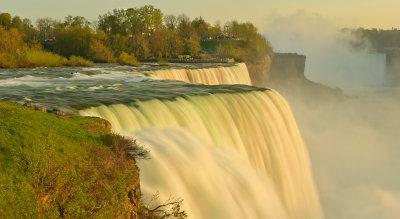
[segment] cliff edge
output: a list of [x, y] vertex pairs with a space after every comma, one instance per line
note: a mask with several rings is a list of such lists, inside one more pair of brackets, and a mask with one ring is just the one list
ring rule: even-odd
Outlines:
[[338, 88], [331, 88], [321, 84], [312, 81], [306, 78], [304, 72], [305, 72], [306, 56], [295, 53], [275, 53], [275, 54], [272, 60], [269, 77], [266, 85], [278, 91], [289, 99], [300, 98], [307, 104], [312, 104], [325, 101], [341, 100], [344, 96], [342, 90]]

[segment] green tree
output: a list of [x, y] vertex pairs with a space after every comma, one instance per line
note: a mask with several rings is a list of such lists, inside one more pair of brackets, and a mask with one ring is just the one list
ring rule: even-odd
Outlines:
[[73, 55], [80, 56], [87, 58], [89, 57], [89, 53], [90, 43], [93, 36], [93, 31], [91, 28], [87, 27], [82, 28], [78, 26], [69, 26], [71, 27], [59, 28], [55, 31], [55, 39], [56, 39], [54, 48], [55, 52], [59, 54], [64, 56], [69, 57]]
[[120, 34], [117, 34], [112, 36], [111, 45], [111, 47], [114, 52], [116, 56], [118, 56], [123, 52], [128, 52], [128, 42], [129, 38]]
[[13, 16], [10, 27], [13, 28], [18, 28], [16, 29], [21, 30], [23, 26], [23, 23], [20, 17], [19, 16], [15, 16], [14, 18]]
[[178, 16], [178, 32], [182, 39], [185, 40], [194, 39], [192, 40], [197, 40], [198, 38], [196, 31], [191, 24], [191, 20], [190, 19], [187, 15], [183, 14], [182, 14]]
[[193, 56], [193, 57], [198, 56], [200, 49], [201, 48], [199, 42], [195, 40], [191, 39], [188, 39], [184, 41], [184, 52], [185, 54]]
[[161, 27], [162, 25], [162, 20], [163, 16], [160, 10], [155, 8], [151, 5], [145, 5], [139, 9], [139, 12], [143, 22], [144, 28], [143, 34], [150, 34], [157, 28]]
[[192, 25], [196, 32], [198, 36], [202, 39], [207, 38], [210, 34], [210, 24], [209, 24], [201, 17], [197, 18], [196, 18], [192, 21]]
[[11, 15], [8, 13], [1, 13], [0, 16], [0, 25], [4, 27], [7, 31], [8, 30], [11, 24]]
[[183, 43], [178, 34], [174, 31], [170, 29], [166, 28], [157, 28], [151, 36], [149, 40], [151, 49], [151, 52], [154, 57], [162, 58], [162, 57], [166, 58], [175, 57], [183, 52]]
[[70, 15], [66, 17], [65, 17], [64, 21], [62, 25], [65, 27], [69, 26], [73, 26], [86, 27], [90, 26], [91, 23], [84, 17], [80, 16], [76, 16], [74, 17]]

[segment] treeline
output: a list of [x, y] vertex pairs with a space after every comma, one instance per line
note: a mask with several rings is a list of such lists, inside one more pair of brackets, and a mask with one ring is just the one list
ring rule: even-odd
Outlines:
[[34, 27], [29, 19], [25, 19], [21, 20], [21, 18], [17, 16], [13, 17], [7, 13], [0, 13], [0, 67], [3, 68], [30, 67], [36, 67], [47, 66], [52, 67], [69, 65], [70, 66], [89, 66], [93, 64], [92, 62], [81, 57], [73, 55], [69, 56], [69, 59], [57, 54], [44, 50], [40, 40], [41, 40], [40, 31]]
[[352, 38], [350, 44], [353, 48], [358, 50], [371, 49], [377, 51], [382, 50], [386, 48], [393, 48], [395, 47], [400, 48], [400, 30], [394, 29], [390, 30], [378, 29], [374, 28], [370, 29], [359, 28], [357, 29], [343, 29], [343, 32], [351, 34]]
[[[183, 14], [178, 16], [172, 15], [165, 15], [158, 9], [150, 5], [147, 5], [139, 8], [117, 9], [99, 16], [98, 20], [90, 22], [83, 16], [68, 16], [62, 21], [49, 18], [41, 18], [37, 20], [35, 27], [29, 19], [22, 19], [18, 16], [12, 17], [7, 13], [0, 14], [0, 53], [1, 59], [6, 60], [11, 63], [15, 63], [14, 54], [23, 51], [28, 55], [30, 50], [42, 51], [45, 56], [56, 58], [69, 57], [81, 57], [97, 62], [107, 62], [112, 63], [117, 61], [124, 64], [138, 64], [138, 60], [142, 60], [176, 58], [180, 55], [188, 55], [192, 57], [205, 59], [215, 57], [235, 58], [239, 60], [248, 61], [256, 60], [272, 54], [272, 50], [265, 38], [258, 33], [256, 27], [250, 23], [240, 23], [236, 21], [228, 22], [222, 27], [219, 22], [213, 25], [207, 22], [201, 17], [191, 19]], [[14, 46], [7, 46], [9, 41], [19, 42]], [[0, 67], [10, 67], [10, 65], [0, 63]], [[28, 66], [33, 64], [24, 64], [21, 66]], [[211, 46], [206, 42], [212, 42]], [[56, 53], [51, 54], [43, 51]]]

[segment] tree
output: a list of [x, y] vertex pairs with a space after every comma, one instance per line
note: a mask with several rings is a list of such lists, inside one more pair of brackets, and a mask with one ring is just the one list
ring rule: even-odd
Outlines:
[[4, 27], [7, 31], [8, 30], [11, 24], [11, 15], [8, 13], [1, 13], [0, 16], [0, 25]]
[[21, 32], [23, 33], [23, 37], [25, 42], [36, 41], [40, 40], [39, 39], [39, 33], [34, 27], [30, 19], [24, 18], [22, 21], [22, 27]]
[[41, 41], [45, 41], [49, 39], [53, 39], [54, 37], [54, 32], [55, 28], [59, 26], [59, 22], [51, 18], [39, 18], [36, 22], [37, 27], [39, 32], [39, 37]]
[[198, 17], [200, 18], [195, 18], [191, 23], [197, 34], [202, 40], [210, 35], [209, 28], [210, 30], [210, 26], [207, 22], [206, 23], [202, 17]]
[[127, 48], [129, 48], [129, 53], [136, 55], [134, 56], [143, 59], [147, 59], [150, 55], [150, 48], [149, 41], [146, 37], [141, 34], [136, 34], [129, 38]]
[[66, 17], [65, 17], [64, 21], [62, 25], [65, 27], [72, 26], [86, 27], [90, 26], [91, 23], [84, 17], [80, 16], [76, 16], [74, 17], [70, 15]]
[[190, 19], [187, 15], [183, 14], [182, 14], [177, 17], [178, 22], [178, 32], [182, 39], [187, 40], [191, 39], [196, 40], [198, 39], [196, 31], [191, 24], [191, 20]]
[[195, 40], [191, 39], [188, 39], [184, 41], [184, 53], [188, 55], [195, 56], [197, 56], [199, 53], [200, 47], [201, 49], [199, 42]]
[[0, 53], [7, 54], [13, 54], [18, 53], [18, 50], [23, 49], [25, 46], [24, 41], [23, 43], [22, 37], [18, 30], [14, 28], [10, 29], [11, 30], [6, 30], [5, 27], [0, 26]]
[[120, 34], [117, 34], [112, 36], [111, 45], [111, 47], [117, 57], [123, 52], [129, 52], [128, 49], [128, 42], [129, 38]]
[[178, 34], [174, 31], [170, 29], [166, 28], [157, 28], [151, 36], [149, 40], [151, 49], [151, 52], [154, 57], [162, 58], [163, 57], [167, 58], [174, 57], [180, 54], [183, 50], [183, 43]]
[[177, 17], [174, 15], [168, 15], [164, 16], [164, 22], [166, 27], [172, 30], [175, 30], [177, 28], [178, 22]]
[[64, 56], [69, 57], [73, 55], [80, 56], [87, 58], [89, 57], [90, 42], [93, 36], [93, 30], [88, 27], [70, 26], [71, 27], [59, 28], [55, 31], [55, 37], [56, 39], [54, 47], [55, 52], [59, 54]]
[[162, 25], [162, 20], [163, 16], [160, 10], [155, 8], [151, 5], [145, 5], [139, 9], [139, 13], [144, 25], [144, 29], [143, 33], [148, 35], [152, 33], [155, 29], [161, 27]]
[[90, 42], [89, 50], [88, 54], [89, 58], [95, 62], [101, 62], [112, 63], [116, 61], [116, 60], [113, 53], [110, 48], [106, 47], [100, 40], [93, 38], [92, 38]]
[[144, 22], [142, 18], [141, 17], [140, 12], [138, 9], [132, 8], [130, 8], [126, 10], [126, 17], [125, 22], [128, 29], [127, 32], [130, 34], [134, 35], [138, 34], [142, 34], [144, 30]]
[[12, 28], [16, 28], [20, 30], [21, 29], [23, 25], [22, 21], [19, 16], [15, 16], [14, 18], [13, 16], [10, 27]]

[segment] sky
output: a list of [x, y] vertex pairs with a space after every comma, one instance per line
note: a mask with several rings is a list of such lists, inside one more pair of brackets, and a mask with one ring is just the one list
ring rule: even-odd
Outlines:
[[200, 0], [87, 0], [0, 0], [0, 12], [7, 12], [25, 18], [29, 18], [34, 21], [38, 18], [43, 17], [50, 17], [58, 19], [62, 19], [68, 15], [79, 16], [84, 16], [91, 20], [97, 19], [98, 15], [103, 14], [115, 8], [120, 8], [139, 7], [147, 4], [151, 4], [160, 9], [166, 14], [179, 14], [184, 13], [193, 18], [201, 16], [211, 23], [219, 20], [223, 23], [230, 20], [249, 21], [255, 24], [262, 32], [267, 31], [269, 21], [275, 18], [273, 16], [282, 16], [295, 13], [302, 10], [320, 15], [338, 27], [364, 27], [369, 28], [374, 27], [386, 29], [390, 29], [393, 27], [400, 27], [400, 13], [397, 12], [400, 7], [400, 0]]

